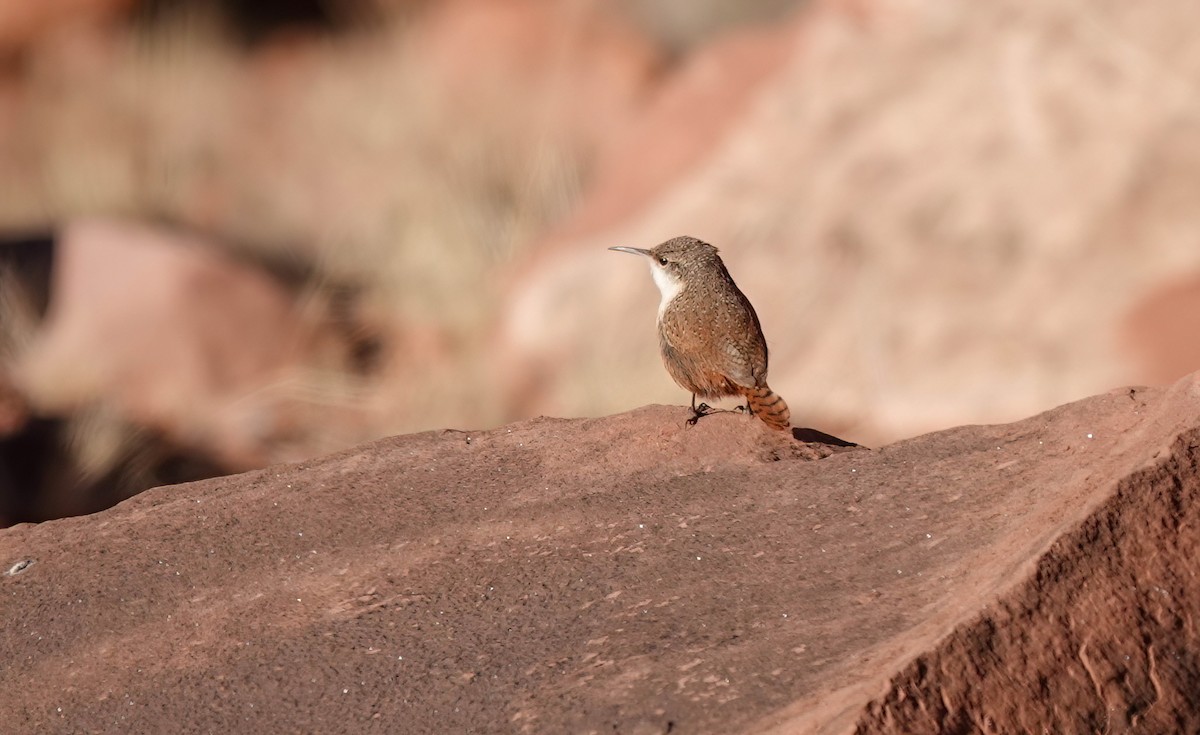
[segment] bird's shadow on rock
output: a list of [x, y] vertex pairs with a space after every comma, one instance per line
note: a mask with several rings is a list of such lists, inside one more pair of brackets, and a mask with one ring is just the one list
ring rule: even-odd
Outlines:
[[794, 439], [801, 442], [808, 443], [815, 443], [844, 448], [865, 448], [856, 443], [848, 441], [813, 428], [801, 427], [792, 427], [791, 432]]

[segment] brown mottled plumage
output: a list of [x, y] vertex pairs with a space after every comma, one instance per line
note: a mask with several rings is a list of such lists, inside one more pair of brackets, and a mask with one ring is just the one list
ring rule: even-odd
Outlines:
[[648, 259], [654, 279], [662, 294], [658, 322], [661, 353], [667, 371], [679, 385], [693, 394], [693, 422], [709, 410], [705, 404], [696, 409], [694, 397], [711, 398], [739, 395], [747, 399], [749, 410], [773, 428], [785, 430], [789, 427], [790, 413], [786, 403], [767, 386], [768, 351], [758, 318], [751, 304], [733, 281], [714, 247], [697, 239], [685, 236], [671, 239], [650, 250], [627, 247], [615, 247], [610, 249], [641, 255]]

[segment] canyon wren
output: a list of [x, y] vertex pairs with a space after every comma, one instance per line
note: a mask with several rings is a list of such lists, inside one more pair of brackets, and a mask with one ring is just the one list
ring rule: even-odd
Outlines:
[[768, 351], [757, 314], [748, 300], [731, 278], [715, 247], [692, 237], [680, 236], [649, 249], [619, 246], [608, 249], [644, 256], [649, 263], [653, 278], [661, 293], [657, 322], [662, 359], [668, 372], [678, 385], [692, 393], [692, 424], [712, 410], [704, 402], [697, 408], [696, 397], [711, 399], [735, 395], [745, 397], [748, 411], [776, 430], [789, 429], [790, 412], [784, 400], [770, 389], [767, 383]]

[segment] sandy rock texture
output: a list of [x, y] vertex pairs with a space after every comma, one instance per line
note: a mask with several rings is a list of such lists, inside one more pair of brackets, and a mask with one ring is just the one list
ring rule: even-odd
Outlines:
[[13, 733], [94, 731], [451, 732], [786, 733], [1020, 731], [1189, 731], [1200, 723], [1192, 696], [1200, 673], [1192, 614], [1200, 605], [1197, 580], [1200, 380], [1191, 376], [1168, 389], [1123, 388], [1007, 425], [960, 427], [872, 450], [799, 443], [737, 414], [716, 414], [687, 429], [684, 408], [650, 407], [602, 419], [537, 419], [487, 431], [444, 430], [390, 438], [313, 461], [152, 490], [96, 515], [0, 530], [0, 660], [0, 720]]

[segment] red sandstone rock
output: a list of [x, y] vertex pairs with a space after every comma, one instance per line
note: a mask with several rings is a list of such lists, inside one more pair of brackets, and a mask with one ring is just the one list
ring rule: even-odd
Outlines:
[[718, 413], [687, 429], [682, 408], [653, 407], [597, 420], [538, 419], [484, 432], [449, 430], [391, 438], [311, 462], [152, 491], [96, 515], [0, 530], [0, 661], [0, 717], [8, 731], [194, 731], [782, 733], [962, 731], [1194, 731], [1200, 725], [1193, 613], [1199, 606], [1200, 377], [1191, 376], [1169, 389], [1120, 389], [1008, 425], [962, 427], [873, 450], [830, 451], [791, 442], [745, 416]]

